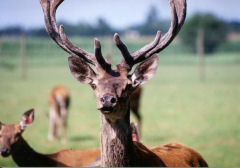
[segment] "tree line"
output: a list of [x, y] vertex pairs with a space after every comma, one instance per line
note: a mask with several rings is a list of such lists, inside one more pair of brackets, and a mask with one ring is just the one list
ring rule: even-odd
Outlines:
[[[209, 53], [213, 52], [216, 47], [221, 43], [225, 41], [228, 33], [240, 33], [240, 21], [236, 21], [228, 22], [221, 19], [217, 17], [212, 14], [205, 14], [199, 13], [187, 19], [181, 32], [180, 35], [182, 42], [190, 47], [195, 48], [195, 42], [200, 30], [203, 34], [204, 44], [205, 53]], [[63, 24], [68, 35], [69, 36], [102, 36], [111, 35], [116, 32], [121, 34], [130, 30], [137, 32], [142, 35], [154, 35], [159, 28], [164, 34], [168, 29], [170, 25], [170, 21], [161, 19], [158, 15], [157, 9], [153, 5], [149, 11], [144, 22], [140, 24], [131, 26], [124, 29], [117, 29], [112, 27], [105, 19], [101, 18], [98, 19], [97, 24], [92, 25], [88, 23], [71, 24], [63, 21], [59, 23]], [[21, 27], [17, 26], [12, 26], [0, 30], [0, 36], [16, 36], [24, 34], [28, 36], [39, 37], [48, 37], [48, 36], [44, 27], [26, 30]]]

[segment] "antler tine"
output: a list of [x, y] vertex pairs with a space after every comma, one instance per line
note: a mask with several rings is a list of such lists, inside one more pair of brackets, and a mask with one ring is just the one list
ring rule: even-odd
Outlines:
[[116, 32], [114, 35], [114, 40], [117, 47], [118, 47], [122, 54], [124, 58], [122, 61], [122, 64], [124, 64], [124, 66], [128, 66], [125, 68], [129, 69], [130, 72], [131, 68], [134, 64], [134, 60], [130, 53], [129, 52], [127, 47], [126, 46], [121, 40], [118, 34]]
[[170, 3], [172, 11], [172, 18], [171, 27], [167, 33], [163, 36], [156, 48], [155, 48], [150, 52], [145, 56], [148, 57], [155, 53], [158, 53], [168, 46], [176, 36], [180, 30], [182, 26], [184, 23], [186, 15], [186, 0], [171, 0]]
[[87, 52], [80, 48], [79, 48], [70, 42], [67, 37], [64, 31], [63, 25], [60, 25], [59, 31], [58, 32], [58, 27], [56, 23], [56, 13], [57, 7], [65, 0], [52, 0], [50, 4], [51, 4], [50, 9], [50, 13], [51, 19], [53, 26], [58, 33], [61, 39], [64, 46], [73, 53], [79, 56], [89, 63], [96, 65], [96, 61], [93, 55], [93, 54]]
[[117, 46], [121, 52], [124, 58], [121, 63], [127, 70], [129, 72], [134, 64], [136, 64], [159, 52], [169, 45], [176, 36], [184, 23], [186, 15], [186, 0], [170, 0], [171, 12], [172, 18], [171, 22], [171, 26], [166, 34], [162, 37], [161, 36], [161, 32], [157, 30], [157, 33], [153, 42], [146, 45], [139, 50], [135, 52], [132, 54], [130, 54], [126, 46], [120, 39], [119, 35], [117, 34], [114, 35], [114, 40]]
[[162, 33], [161, 35], [161, 31], [157, 31], [157, 33], [153, 42], [149, 44], [146, 45], [139, 50], [133, 53], [132, 56], [133, 56], [135, 61], [138, 62], [141, 60], [137, 61], [138, 59], [139, 58], [146, 55], [146, 53], [147, 53], [157, 46], [160, 40]]
[[[156, 53], [158, 53], [168, 46], [176, 36], [184, 23], [186, 15], [186, 0], [170, 0], [170, 2], [172, 17], [171, 26], [168, 32], [161, 38], [159, 37], [160, 38], [157, 44], [158, 45], [153, 46], [149, 51], [147, 51], [148, 45], [151, 46], [150, 44], [147, 45], [138, 51], [137, 51], [131, 55], [134, 59], [135, 64], [151, 56]], [[156, 37], [154, 41], [156, 41], [158, 38], [158, 33], [157, 33]]]
[[101, 45], [99, 40], [95, 38], [94, 42], [95, 56], [99, 65], [101, 66], [101, 68], [108, 72], [111, 71], [111, 64], [107, 63], [103, 56], [102, 55], [101, 49]]
[[155, 38], [153, 42], [145, 46], [133, 54], [131, 55], [128, 50], [126, 46], [120, 39], [119, 35], [117, 33], [114, 35], [114, 39], [115, 43], [121, 52], [124, 58], [122, 61], [122, 65], [123, 65], [128, 69], [126, 70], [130, 71], [133, 65], [137, 63], [135, 62], [139, 62], [142, 60], [134, 60], [134, 55], [139, 55], [138, 58], [141, 58], [142, 55], [144, 55], [151, 50], [158, 44], [161, 37], [161, 33], [162, 32], [158, 31]]
[[56, 11], [58, 7], [64, 0], [53, 0], [51, 1], [50, 2], [50, 14], [51, 20], [53, 27], [54, 28], [57, 33], [58, 31], [58, 26], [57, 26], [55, 17], [56, 15]]
[[[51, 38], [62, 48], [70, 54], [75, 54], [77, 55], [86, 61], [91, 64], [96, 65], [96, 60], [93, 54], [89, 53], [88, 52], [81, 49], [72, 44], [67, 38], [65, 33], [64, 32], [63, 26], [60, 26], [60, 30], [58, 30], [58, 27], [56, 23], [56, 11], [58, 7], [64, 0], [40, 0], [41, 5], [43, 9], [45, 21], [46, 29]], [[60, 35], [59, 33], [60, 31]]]
[[79, 56], [89, 63], [90, 63], [96, 66], [97, 64], [96, 59], [93, 54], [89, 53], [84, 50], [80, 48], [79, 48], [69, 41], [64, 31], [64, 29], [63, 25], [60, 25], [60, 26], [59, 30], [61, 39], [63, 43], [70, 51]]
[[[72, 53], [68, 48], [64, 46], [58, 33], [58, 28], [57, 30], [56, 22], [54, 22], [52, 21], [52, 17], [53, 13], [55, 13], [54, 9], [52, 14], [52, 11], [50, 14], [51, 7], [52, 9], [52, 2], [49, 0], [40, 0], [40, 3], [42, 7], [44, 15], [45, 24], [46, 30], [52, 39], [62, 48], [67, 52], [70, 54], [72, 54]], [[62, 1], [63, 0], [59, 1], [55, 3], [54, 4], [56, 8], [58, 6], [57, 3], [60, 4]]]

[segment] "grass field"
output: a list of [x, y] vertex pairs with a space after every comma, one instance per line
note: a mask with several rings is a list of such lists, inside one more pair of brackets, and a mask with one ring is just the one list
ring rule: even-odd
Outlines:
[[[174, 48], [175, 43], [170, 49], [164, 52], [160, 58], [160, 65], [157, 74], [150, 82], [145, 85], [141, 107], [141, 111], [143, 115], [143, 132], [142, 141], [149, 146], [153, 146], [163, 144], [174, 141], [185, 144], [199, 151], [212, 167], [235, 167], [240, 165], [240, 103], [240, 53], [219, 53], [212, 56], [208, 56], [206, 60], [206, 80], [200, 83], [196, 56], [189, 54], [183, 55], [184, 51]], [[44, 153], [51, 153], [63, 148], [94, 148], [99, 147], [99, 130], [100, 126], [99, 111], [96, 110], [96, 102], [91, 89], [89, 86], [78, 83], [70, 74], [67, 63], [66, 54], [56, 47], [53, 43], [46, 40], [30, 39], [27, 44], [27, 78], [22, 80], [21, 76], [19, 63], [20, 61], [20, 54], [19, 40], [8, 39], [3, 41], [2, 50], [0, 57], [0, 120], [4, 123], [16, 123], [20, 121], [22, 113], [30, 108], [34, 107], [36, 111], [34, 124], [26, 129], [24, 137], [35, 150]], [[56, 84], [61, 84], [65, 85], [69, 88], [72, 100], [70, 111], [67, 143], [63, 144], [59, 142], [48, 142], [47, 138], [48, 128], [48, 119], [47, 114], [48, 110], [47, 95], [51, 88]], [[81, 43], [82, 48], [92, 51], [93, 45], [92, 39], [83, 41], [75, 41]], [[10, 158], [6, 159], [0, 157], [0, 166], [15, 166], [14, 162]], [[144, 42], [134, 46], [134, 41], [130, 41], [131, 51], [146, 43]], [[120, 58], [119, 54], [114, 48], [113, 52], [119, 56], [113, 58], [113, 62], [117, 62]], [[103, 53], [106, 53], [106, 46]]]

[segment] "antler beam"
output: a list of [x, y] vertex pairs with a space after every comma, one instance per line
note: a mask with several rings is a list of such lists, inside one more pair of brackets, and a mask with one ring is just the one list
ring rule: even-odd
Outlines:
[[[114, 34], [114, 39], [115, 43], [121, 52], [124, 58], [120, 64], [129, 72], [134, 65], [144, 60], [161, 51], [171, 43], [176, 36], [180, 30], [185, 20], [186, 14], [186, 0], [170, 0], [171, 12], [172, 17], [171, 26], [166, 34], [162, 37], [160, 31], [158, 31], [154, 40], [154, 41], [146, 45], [132, 54], [131, 55], [126, 46], [121, 40], [118, 34]], [[59, 30], [56, 22], [56, 18], [55, 18], [57, 7], [65, 0], [40, 0], [43, 9], [45, 21], [46, 29], [51, 38], [62, 48], [70, 54], [72, 55], [74, 54], [78, 56], [82, 59], [91, 64], [97, 67], [100, 67], [106, 71], [111, 71], [111, 64], [107, 63], [102, 55], [100, 42], [97, 40], [95, 40], [95, 54], [90, 53], [74, 45], [67, 37], [64, 31], [63, 25], [60, 25]]]
[[128, 71], [130, 71], [133, 65], [138, 63], [161, 51], [169, 45], [176, 36], [184, 23], [186, 15], [186, 0], [170, 0], [171, 12], [172, 17], [171, 22], [171, 26], [166, 34], [162, 37], [161, 38], [161, 33], [162, 32], [158, 31], [154, 40], [152, 43], [146, 45], [132, 54], [130, 54], [126, 46], [120, 39], [117, 33], [116, 35], [115, 33], [114, 40], [117, 46], [120, 50], [124, 58], [122, 61], [122, 65], [124, 66], [128, 65], [127, 66]]
[[40, 0], [41, 5], [43, 10], [45, 21], [45, 23], [46, 29], [51, 38], [62, 48], [71, 55], [74, 54], [85, 60], [87, 62], [94, 65], [97, 65], [97, 62], [95, 56], [94, 58], [94, 54], [88, 52], [76, 46], [69, 41], [64, 31], [63, 25], [60, 25], [60, 26], [59, 30], [58, 27], [56, 23], [56, 11], [58, 7], [64, 0]]

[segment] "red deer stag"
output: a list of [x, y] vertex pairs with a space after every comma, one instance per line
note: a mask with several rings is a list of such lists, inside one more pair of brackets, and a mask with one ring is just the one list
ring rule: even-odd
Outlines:
[[[130, 54], [125, 44], [120, 39], [118, 34], [114, 34], [114, 40], [117, 46], [120, 50], [123, 56], [121, 63], [117, 65], [117, 69], [113, 70], [110, 64], [106, 61], [102, 55], [100, 41], [96, 39], [94, 44], [95, 50], [94, 54], [88, 52], [76, 46], [69, 41], [65, 33], [62, 24], [59, 29], [56, 23], [55, 13], [57, 8], [64, 0], [41, 0], [41, 4], [44, 12], [46, 29], [53, 40], [70, 55], [68, 59], [71, 73], [76, 79], [82, 83], [89, 84], [92, 88], [95, 94], [97, 101], [97, 107], [100, 111], [101, 121], [101, 166], [106, 167], [117, 167], [144, 166], [148, 167], [153, 166], [177, 166], [181, 167], [194, 166], [207, 166], [206, 162], [199, 153], [190, 148], [183, 145], [173, 143], [153, 148], [149, 148], [139, 142], [132, 142], [130, 119], [130, 111], [129, 98], [132, 92], [140, 85], [146, 82], [152, 78], [156, 71], [158, 66], [158, 53], [170, 44], [171, 42], [178, 33], [184, 22], [186, 14], [186, 0], [170, 0], [172, 15], [172, 21], [170, 29], [165, 35], [161, 37], [161, 32], [158, 31], [154, 41], [132, 54]], [[130, 74], [131, 69], [136, 64], [138, 64], [134, 72]]]
[[0, 139], [1, 147], [0, 152], [3, 157], [7, 157], [7, 156], [11, 155], [13, 159], [18, 166], [27, 167], [29, 166], [34, 167], [54, 167], [59, 166], [63, 167], [68, 166], [75, 167], [86, 166], [95, 160], [100, 156], [100, 149], [76, 150], [61, 150], [53, 154], [42, 154], [37, 152], [31, 147], [29, 145], [22, 136], [22, 134], [27, 126], [31, 125], [34, 120], [34, 110], [32, 109], [23, 114], [21, 122], [17, 124], [4, 124], [0, 123]]
[[70, 102], [70, 96], [68, 91], [66, 87], [62, 86], [57, 86], [53, 88], [49, 94], [48, 98], [48, 102], [50, 106], [49, 115], [49, 132], [48, 139], [50, 140], [59, 139], [60, 137], [64, 139], [62, 140], [66, 140], [67, 134], [67, 120], [68, 110]]

